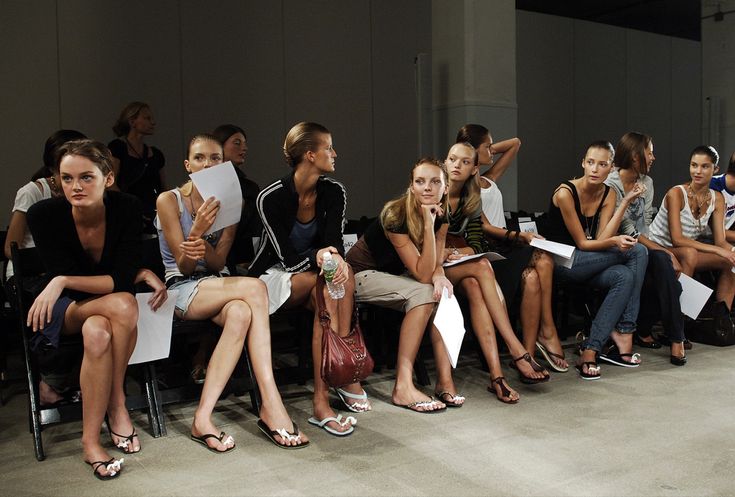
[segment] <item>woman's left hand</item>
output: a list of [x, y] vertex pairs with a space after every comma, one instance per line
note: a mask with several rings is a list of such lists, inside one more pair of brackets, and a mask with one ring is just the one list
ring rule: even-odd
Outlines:
[[142, 269], [139, 273], [139, 280], [145, 283], [153, 290], [152, 295], [148, 301], [148, 303], [152, 310], [155, 311], [165, 302], [168, 296], [166, 286], [155, 273], [147, 269]]
[[189, 239], [185, 240], [180, 244], [180, 248], [186, 257], [193, 260], [197, 261], [205, 258], [206, 250], [206, 243], [204, 239], [200, 238], [194, 238], [190, 237]]
[[453, 294], [453, 286], [451, 282], [444, 276], [440, 276], [434, 279], [433, 284], [434, 288], [433, 297], [435, 301], [439, 301], [442, 297], [443, 289], [446, 288], [450, 298]]
[[41, 293], [37, 296], [28, 312], [27, 319], [27, 326], [31, 327], [34, 332], [44, 329], [45, 325], [51, 322], [53, 310], [55, 304], [65, 287], [62, 277], [57, 276], [50, 281]]

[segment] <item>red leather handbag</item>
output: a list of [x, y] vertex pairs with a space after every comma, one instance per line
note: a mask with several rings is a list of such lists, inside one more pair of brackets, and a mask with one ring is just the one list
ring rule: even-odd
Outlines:
[[318, 276], [316, 289], [319, 318], [322, 329], [322, 354], [321, 375], [323, 380], [331, 387], [340, 387], [364, 380], [372, 371], [374, 367], [374, 361], [366, 347], [361, 330], [356, 306], [353, 307], [352, 328], [349, 334], [342, 338], [331, 328], [331, 318], [325, 306], [324, 295], [325, 280], [323, 276]]

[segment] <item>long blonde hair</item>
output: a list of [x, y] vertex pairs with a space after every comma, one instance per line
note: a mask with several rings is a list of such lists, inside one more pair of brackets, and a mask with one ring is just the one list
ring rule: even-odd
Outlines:
[[[407, 226], [409, 237], [416, 247], [420, 249], [423, 243], [423, 215], [420, 208], [420, 202], [412, 192], [413, 175], [416, 168], [423, 164], [433, 165], [439, 168], [446, 184], [448, 180], [446, 169], [442, 162], [430, 157], [423, 157], [416, 162], [411, 170], [409, 181], [409, 186], [404, 194], [397, 198], [389, 201], [385, 204], [380, 214], [380, 221], [383, 228], [384, 232], [393, 231], [399, 229], [403, 226]], [[442, 207], [446, 213], [446, 194], [441, 199]]]
[[[465, 217], [469, 217], [476, 213], [481, 207], [481, 202], [479, 178], [479, 170], [464, 182], [461, 193], [461, 197], [464, 198], [464, 205], [462, 212]], [[471, 143], [467, 142], [457, 142], [452, 147], [459, 145], [465, 146], [469, 150], [471, 151], [473, 157], [474, 167], [478, 167], [479, 156], [477, 151]], [[452, 182], [451, 177], [448, 183]]]

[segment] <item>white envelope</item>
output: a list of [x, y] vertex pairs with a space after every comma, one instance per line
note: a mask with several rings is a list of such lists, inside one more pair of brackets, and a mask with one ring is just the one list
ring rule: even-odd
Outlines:
[[232, 162], [229, 161], [219, 165], [203, 169], [189, 175], [204, 200], [212, 196], [220, 202], [220, 208], [214, 223], [204, 235], [210, 234], [228, 226], [239, 223], [242, 211], [242, 194], [239, 181]]
[[169, 356], [172, 331], [173, 316], [178, 290], [168, 290], [168, 296], [166, 300], [158, 310], [154, 312], [147, 303], [153, 293], [140, 293], [136, 294], [139, 312], [138, 325], [138, 336], [135, 348], [128, 364], [135, 364], [167, 358]]
[[453, 368], [456, 368], [458, 357], [465, 332], [464, 321], [460, 307], [455, 296], [449, 297], [446, 287], [443, 291], [433, 322], [441, 336], [451, 363]]

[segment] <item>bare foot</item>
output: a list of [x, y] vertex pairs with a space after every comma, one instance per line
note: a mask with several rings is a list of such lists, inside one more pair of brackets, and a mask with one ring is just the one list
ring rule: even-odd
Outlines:
[[446, 405], [440, 401], [431, 402], [429, 397], [415, 388], [412, 384], [408, 387], [400, 387], [396, 384], [392, 394], [392, 401], [395, 405], [404, 406], [416, 403], [424, 403], [426, 404], [417, 405], [414, 410], [421, 411], [429, 411], [445, 409]]
[[542, 329], [537, 339], [539, 343], [545, 347], [548, 351], [562, 357], [558, 357], [555, 355], [551, 355], [552, 359], [557, 366], [561, 368], [568, 368], [569, 364], [564, 357], [564, 353], [563, 348], [556, 332], [551, 333], [547, 333]]
[[511, 388], [504, 377], [499, 377], [492, 380], [490, 388], [494, 390], [497, 398], [501, 401], [505, 403], [516, 403], [520, 399], [520, 395], [516, 391]]
[[108, 410], [108, 426], [113, 443], [125, 453], [130, 454], [139, 452], [141, 449], [139, 438], [133, 426], [127, 408], [124, 407]]
[[[123, 458], [117, 459], [112, 458], [106, 450], [98, 443], [93, 443], [85, 444], [83, 441], [83, 449], [84, 461], [93, 466], [97, 466], [95, 472], [102, 476], [113, 476], [121, 471], [121, 465], [123, 461]], [[112, 460], [109, 467], [107, 464], [98, 465], [94, 463], [101, 462], [105, 463]]]
[[64, 397], [57, 392], [49, 385], [42, 380], [39, 383], [39, 400], [41, 406], [47, 406], [52, 405], [64, 399]]
[[683, 342], [671, 342], [670, 349], [670, 355], [676, 357], [683, 357], [686, 355], [685, 352], [685, 347]]
[[[289, 433], [294, 433], [294, 429], [293, 422], [282, 404], [277, 407], [271, 407], [263, 405], [259, 414], [261, 419], [271, 431], [284, 429]], [[279, 435], [275, 435], [276, 440], [279, 444], [292, 446], [301, 445], [309, 441], [308, 437], [300, 431], [296, 434], [300, 439], [300, 441], [292, 439], [285, 439]]]
[[[331, 417], [337, 418], [337, 415], [328, 402], [314, 402], [314, 418], [320, 421], [326, 418]], [[353, 427], [352, 423], [341, 424], [333, 420], [324, 425], [338, 432], [344, 432], [349, 430]]]
[[614, 330], [610, 335], [617, 348], [620, 355], [623, 359], [622, 360], [630, 364], [639, 364], [642, 362], [639, 353], [632, 354], [633, 346], [633, 333], [622, 333], [616, 330]]
[[458, 407], [464, 404], [466, 397], [458, 395], [456, 387], [452, 381], [444, 383], [437, 382], [435, 386], [435, 394], [437, 398], [448, 406]]
[[[520, 351], [514, 351], [512, 354], [512, 358], [511, 367], [514, 367], [520, 371], [523, 376], [530, 379], [536, 379], [540, 380], [549, 376], [549, 373], [536, 362], [525, 350], [521, 348]], [[527, 355], [531, 362], [523, 358]], [[536, 369], [534, 367], [535, 364]], [[539, 369], [539, 371], [535, 370]]]
[[342, 387], [339, 389], [355, 396], [354, 397], [344, 396], [345, 398], [338, 394], [347, 408], [354, 412], [364, 412], [372, 410], [372, 406], [367, 394], [361, 386], [359, 382]]
[[195, 417], [195, 418], [191, 428], [191, 434], [196, 437], [201, 437], [208, 434], [216, 435], [216, 437], [211, 437], [206, 439], [205, 442], [210, 448], [222, 452], [232, 449], [235, 445], [234, 439], [230, 436], [224, 435], [220, 441], [219, 436], [220, 431], [216, 427], [211, 421], [211, 419], [199, 420]]

